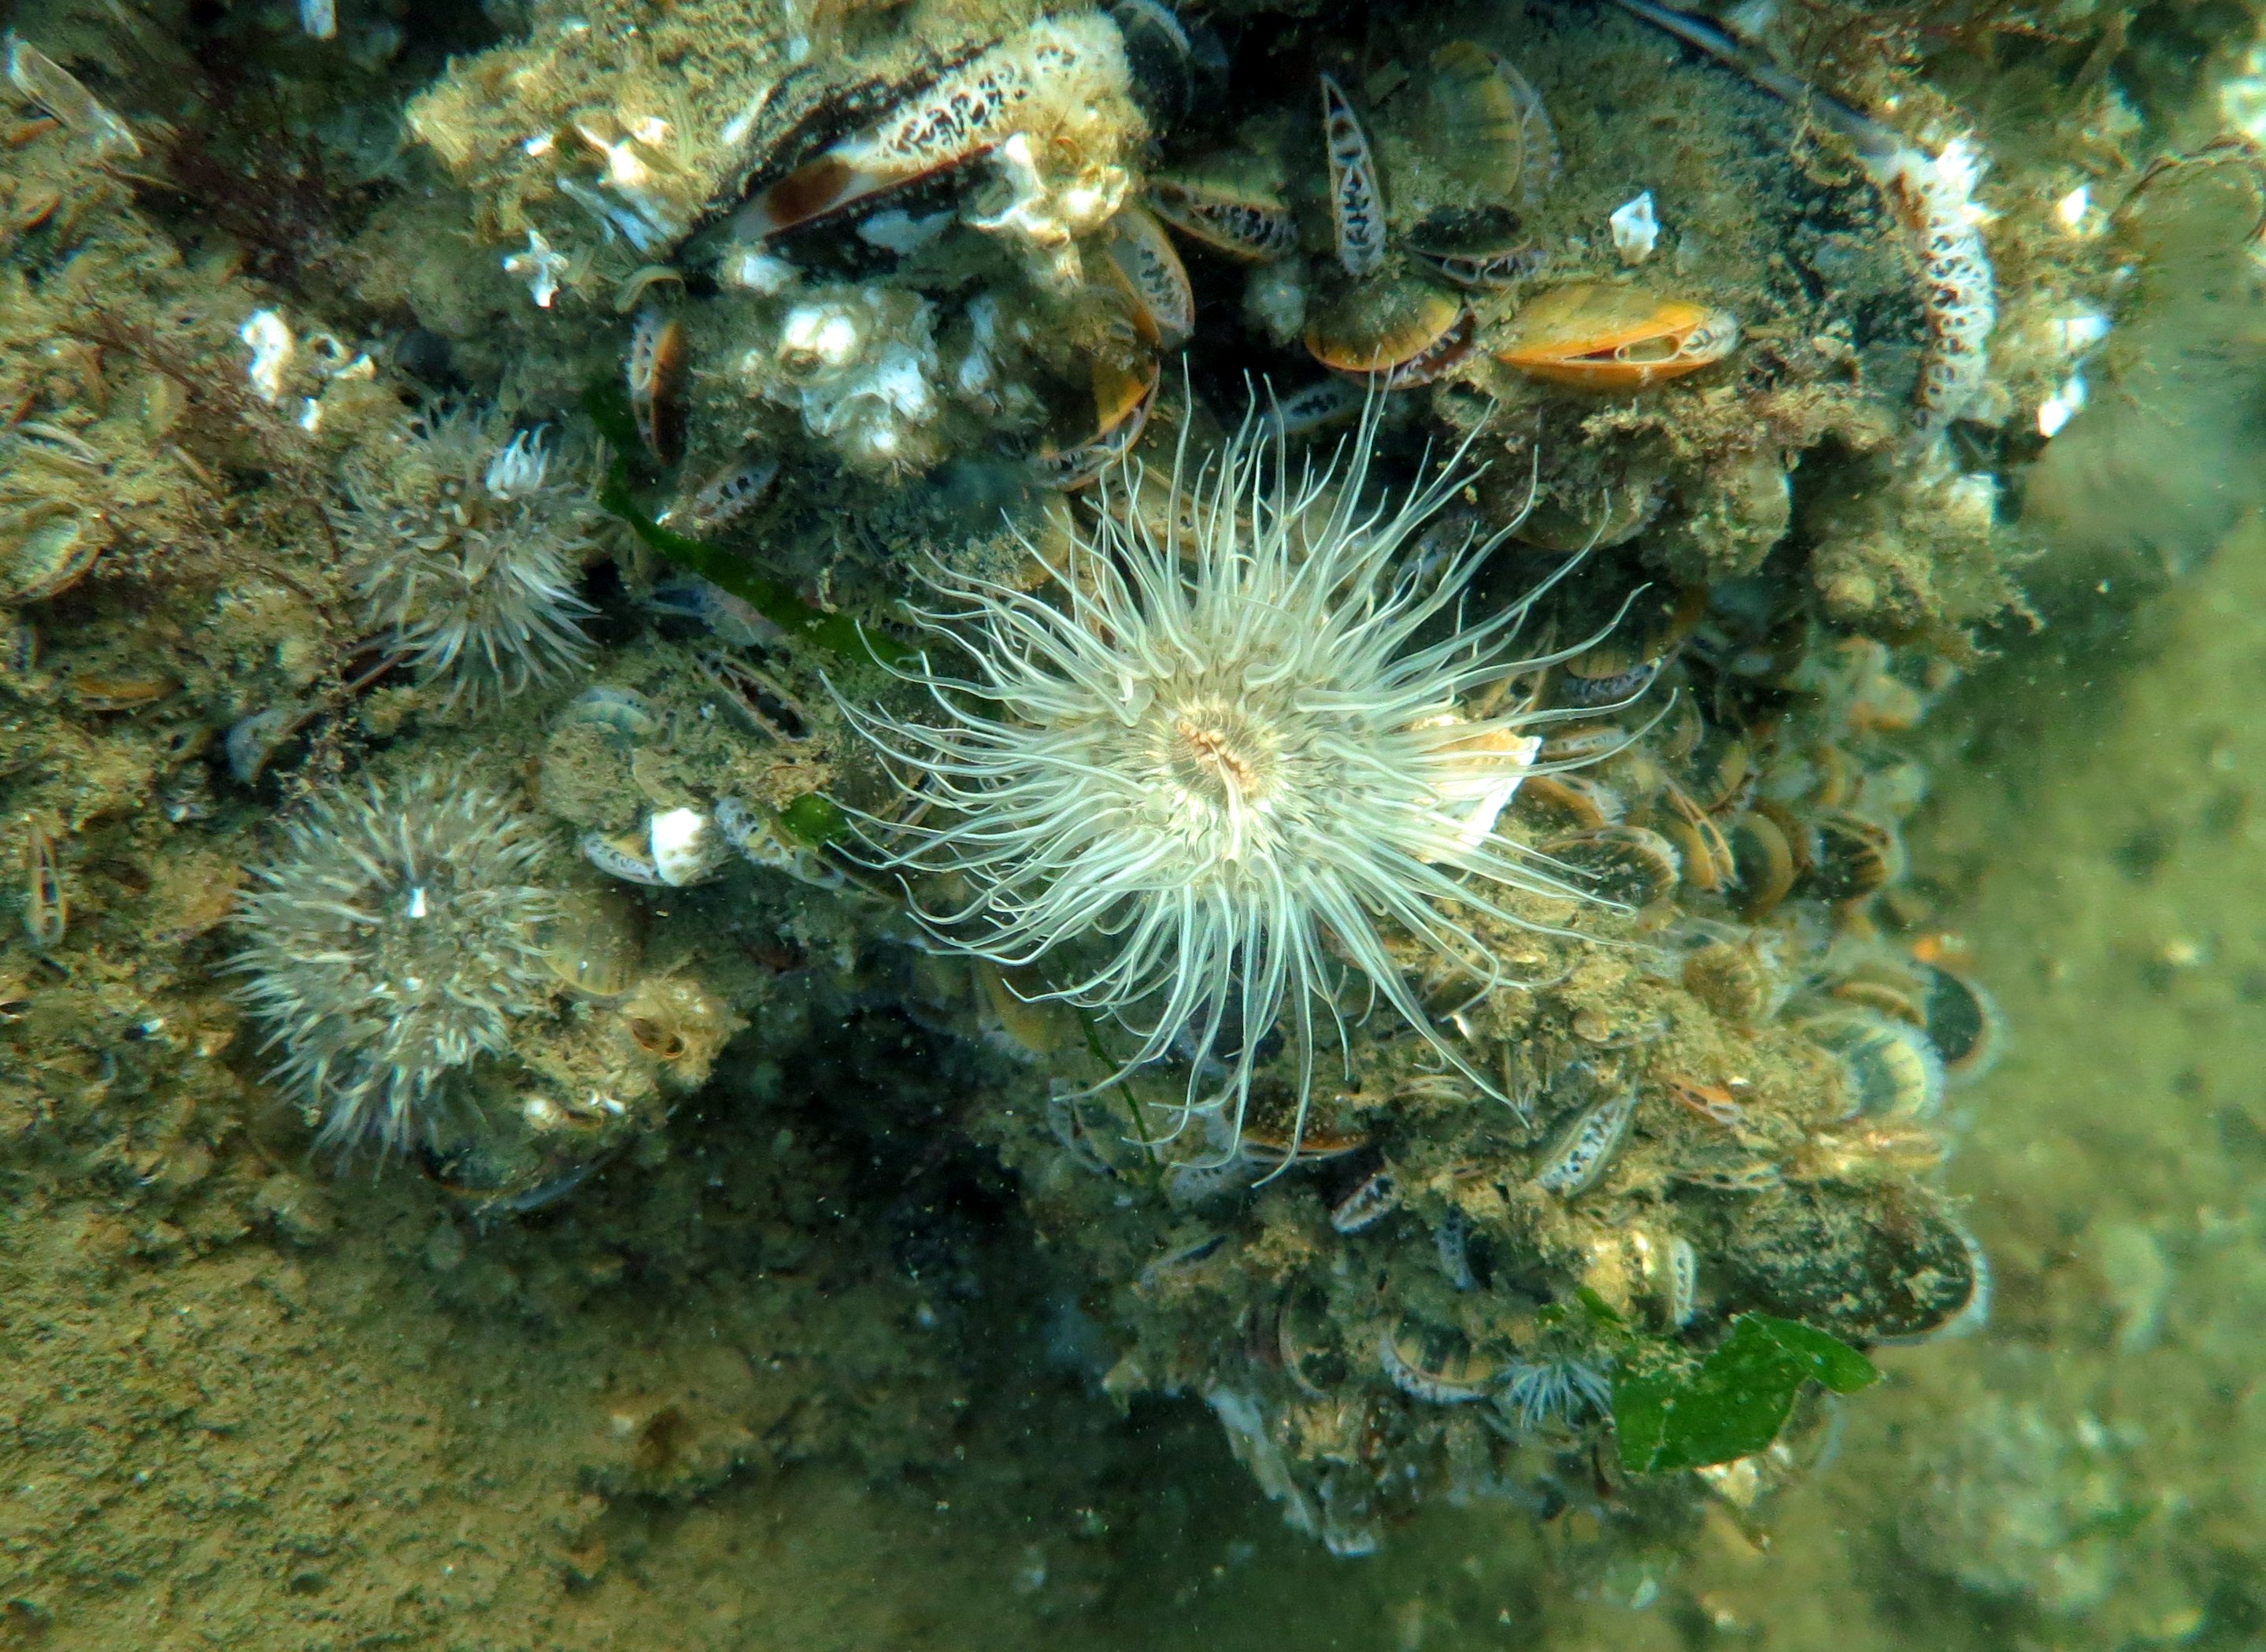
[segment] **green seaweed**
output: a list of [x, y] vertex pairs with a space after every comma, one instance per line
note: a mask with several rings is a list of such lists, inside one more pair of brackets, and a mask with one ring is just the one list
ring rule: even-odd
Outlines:
[[800, 600], [786, 583], [759, 573], [727, 551], [666, 528], [639, 505], [631, 488], [628, 456], [639, 441], [626, 397], [618, 385], [599, 383], [585, 390], [583, 409], [613, 449], [613, 457], [596, 496], [601, 507], [627, 524], [645, 545], [676, 567], [700, 576], [743, 600], [789, 635], [810, 641], [845, 658], [866, 661], [886, 669], [903, 664], [916, 652], [890, 638], [870, 632], [848, 615], [826, 613]]
[[1855, 1393], [1878, 1379], [1879, 1371], [1865, 1356], [1823, 1331], [1795, 1320], [1753, 1312], [1737, 1318], [1725, 1341], [1696, 1365], [1623, 1365], [1613, 1384], [1613, 1417], [1623, 1466], [1632, 1472], [1656, 1473], [1700, 1467], [1752, 1454], [1767, 1447], [1783, 1427], [1803, 1383], [1814, 1379], [1835, 1393]]
[[793, 798], [778, 811], [778, 820], [782, 829], [799, 842], [815, 849], [840, 837], [850, 830], [850, 823], [840, 807], [819, 793], [807, 793]]

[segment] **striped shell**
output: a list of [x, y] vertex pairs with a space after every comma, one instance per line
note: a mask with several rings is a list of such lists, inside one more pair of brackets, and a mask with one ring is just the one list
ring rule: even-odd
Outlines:
[[1193, 334], [1195, 300], [1186, 268], [1157, 217], [1137, 205], [1127, 204], [1111, 219], [1107, 267], [1133, 301], [1136, 325], [1146, 341], [1163, 350], [1176, 349]]
[[1239, 179], [1226, 169], [1151, 177], [1147, 201], [1158, 217], [1174, 230], [1205, 246], [1246, 262], [1265, 262], [1282, 257], [1295, 248], [1297, 238], [1295, 219], [1277, 192], [1262, 184]]
[[1334, 236], [1339, 260], [1347, 273], [1357, 279], [1375, 274], [1383, 267], [1386, 251], [1387, 226], [1381, 182], [1369, 139], [1341, 86], [1327, 74], [1319, 77]]

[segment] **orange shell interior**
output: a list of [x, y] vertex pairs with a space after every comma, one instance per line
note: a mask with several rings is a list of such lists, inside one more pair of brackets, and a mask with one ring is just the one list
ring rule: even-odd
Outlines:
[[1681, 376], [1722, 359], [1736, 333], [1728, 316], [1687, 301], [1658, 299], [1631, 288], [1573, 288], [1539, 296], [1514, 319], [1515, 341], [1496, 350], [1497, 359], [1535, 376], [1558, 383], [1607, 390], [1635, 388]]
[[1426, 289], [1412, 293], [1406, 302], [1367, 306], [1368, 314], [1349, 313], [1352, 304], [1325, 311], [1309, 325], [1305, 340], [1310, 353], [1323, 364], [1341, 371], [1366, 374], [1389, 370], [1407, 364], [1439, 342], [1463, 318], [1463, 305], [1444, 294]]

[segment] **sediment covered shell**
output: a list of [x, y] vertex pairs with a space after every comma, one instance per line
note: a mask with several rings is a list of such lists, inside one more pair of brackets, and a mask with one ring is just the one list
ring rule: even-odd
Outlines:
[[1306, 329], [1305, 342], [1313, 357], [1337, 371], [1383, 378], [1387, 388], [1410, 387], [1430, 381], [1468, 355], [1473, 344], [1473, 316], [1455, 295], [1395, 272], [1374, 279], [1349, 285], [1318, 310]]
[[1501, 1381], [1502, 1368], [1474, 1350], [1462, 1331], [1407, 1318], [1378, 1336], [1379, 1363], [1392, 1384], [1413, 1397], [1435, 1404], [1467, 1403], [1486, 1398]]
[[1518, 311], [1493, 347], [1499, 360], [1531, 375], [1556, 383], [1600, 391], [1634, 390], [1684, 375], [1722, 359], [1738, 344], [1739, 324], [1728, 311], [1685, 300], [1661, 297], [1638, 287], [1586, 281], [1552, 289], [1534, 296]]
[[93, 523], [77, 513], [64, 511], [37, 515], [27, 512], [13, 523], [0, 523], [0, 605], [46, 600], [70, 588], [88, 574], [103, 547], [105, 537]]
[[1556, 135], [1539, 95], [1508, 60], [1467, 40], [1450, 41], [1432, 54], [1428, 89], [1443, 159], [1480, 186], [1504, 201], [1538, 201], [1556, 177], [1561, 159]]

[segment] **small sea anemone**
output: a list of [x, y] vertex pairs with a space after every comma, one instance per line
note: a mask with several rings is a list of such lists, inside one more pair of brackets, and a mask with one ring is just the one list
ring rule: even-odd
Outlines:
[[1532, 1434], [1553, 1429], [1574, 1429], [1591, 1416], [1611, 1414], [1612, 1387], [1609, 1370], [1597, 1361], [1569, 1356], [1516, 1361], [1509, 1367], [1495, 1400], [1498, 1408], [1513, 1419], [1522, 1433]]
[[554, 911], [552, 895], [532, 879], [544, 849], [537, 828], [496, 795], [449, 776], [428, 772], [392, 793], [373, 780], [365, 793], [322, 797], [289, 826], [285, 853], [252, 874], [260, 886], [242, 899], [237, 921], [250, 939], [230, 968], [249, 977], [238, 997], [271, 1027], [263, 1049], [282, 1049], [274, 1077], [299, 1093], [311, 1114], [321, 1115], [321, 1143], [347, 1150], [368, 1144], [392, 1152], [434, 1134], [450, 1100], [447, 1086], [478, 1058], [509, 1049], [513, 1019], [539, 1008], [552, 982], [536, 932]]
[[501, 413], [458, 410], [423, 413], [380, 463], [363, 454], [347, 464], [344, 481], [355, 509], [335, 513], [364, 619], [411, 662], [421, 680], [446, 683], [450, 702], [493, 703], [580, 667], [589, 645], [578, 622], [595, 612], [574, 593], [574, 581], [596, 518], [583, 490], [552, 476], [552, 457], [542, 432], [513, 432]]
[[1476, 1085], [1495, 1090], [1435, 1029], [1392, 953], [1396, 933], [1489, 984], [1501, 969], [1471, 918], [1534, 927], [1486, 886], [1582, 899], [1554, 867], [1494, 835], [1497, 817], [1536, 760], [1530, 709], [1467, 716], [1461, 699], [1548, 662], [1509, 658], [1504, 643], [1539, 590], [1466, 630], [1456, 625], [1468, 583], [1500, 540], [1467, 530], [1436, 557], [1401, 553], [1468, 478], [1452, 463], [1394, 503], [1362, 501], [1378, 411], [1374, 402], [1334, 464], [1293, 472], [1282, 440], [1254, 411], [1217, 458], [1192, 469], [1184, 437], [1160, 510], [1136, 507], [1160, 492], [1129, 466], [1056, 574], [1052, 599], [939, 569], [928, 578], [954, 607], [925, 618], [973, 663], [959, 676], [926, 657], [912, 673], [943, 713], [932, 722], [852, 707], [852, 717], [925, 802], [902, 824], [866, 823], [876, 856], [891, 870], [951, 874], [969, 893], [960, 910], [919, 915], [941, 942], [1013, 969], [1091, 942], [1102, 952], [1046, 995], [1118, 1017], [1140, 1040], [1116, 1077], [1177, 1049], [1192, 1055], [1188, 1110], [1225, 1107], [1237, 1137], [1265, 1035], [1287, 1005], [1297, 1045], [1300, 1120], [1313, 1074], [1318, 1018], [1344, 1043], [1347, 967]]

